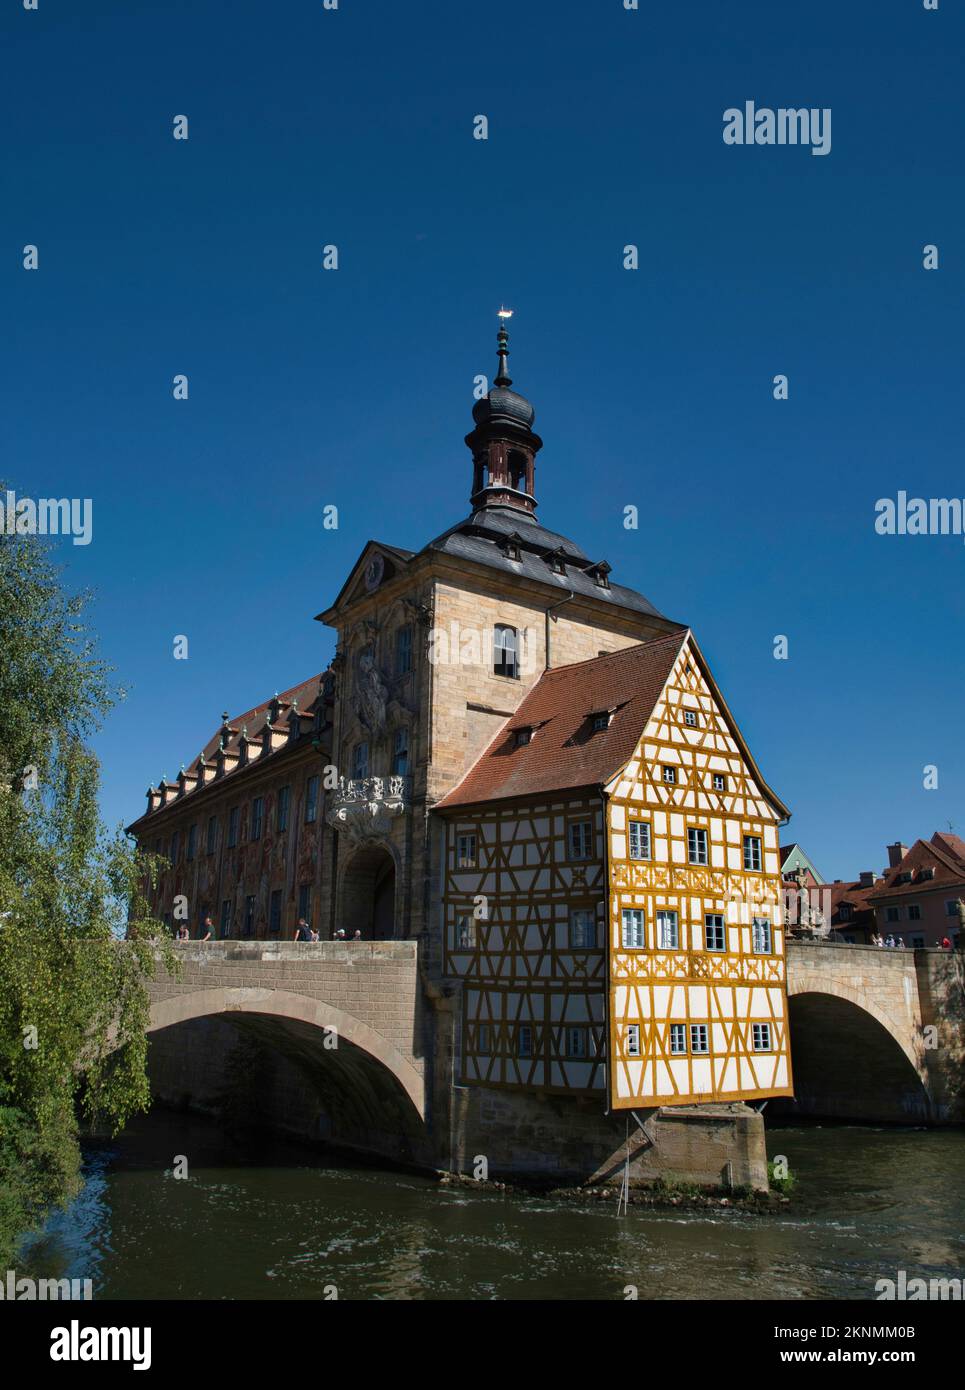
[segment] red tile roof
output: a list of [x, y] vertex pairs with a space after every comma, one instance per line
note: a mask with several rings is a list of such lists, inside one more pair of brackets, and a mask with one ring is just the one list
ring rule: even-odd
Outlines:
[[[630, 760], [687, 635], [686, 628], [667, 636], [578, 663], [545, 671], [460, 784], [437, 804], [437, 809], [604, 784]], [[614, 709], [608, 728], [593, 732], [591, 714]], [[516, 747], [515, 731], [528, 726], [536, 730], [530, 743]]]
[[[965, 882], [965, 853], [960, 858], [954, 843], [963, 844], [956, 836], [936, 832], [931, 841], [917, 840], [898, 864], [888, 868], [871, 895], [871, 902], [875, 903], [898, 896], [917, 895], [924, 891], [960, 886]], [[934, 868], [934, 877], [923, 878], [921, 872], [924, 867]], [[898, 882], [899, 877], [906, 873], [912, 874], [909, 882]]]

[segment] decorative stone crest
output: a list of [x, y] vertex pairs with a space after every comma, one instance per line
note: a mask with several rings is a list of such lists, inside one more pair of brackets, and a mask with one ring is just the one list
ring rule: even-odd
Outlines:
[[340, 778], [338, 791], [334, 794], [326, 817], [329, 825], [353, 845], [383, 841], [390, 831], [393, 818], [406, 810], [406, 778], [401, 775], [387, 778], [376, 777], [354, 780]]

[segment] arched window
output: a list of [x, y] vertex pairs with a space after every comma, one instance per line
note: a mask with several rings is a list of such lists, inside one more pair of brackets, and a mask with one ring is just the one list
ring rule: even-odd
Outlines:
[[353, 780], [365, 780], [368, 776], [368, 742], [361, 742], [355, 745], [353, 756]]
[[519, 642], [517, 629], [507, 625], [496, 625], [494, 631], [494, 674], [515, 678], [519, 677]]
[[520, 491], [527, 492], [527, 459], [524, 454], [516, 450], [510, 450], [508, 458], [509, 471], [511, 486]]

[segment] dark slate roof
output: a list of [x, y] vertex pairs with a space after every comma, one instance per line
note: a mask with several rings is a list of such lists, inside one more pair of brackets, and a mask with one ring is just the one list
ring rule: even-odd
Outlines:
[[[556, 585], [563, 592], [569, 591], [653, 616], [664, 617], [648, 599], [634, 590], [613, 583], [607, 588], [598, 585], [594, 578], [583, 571], [594, 563], [574, 542], [559, 534], [548, 530], [520, 509], [507, 506], [491, 506], [480, 509], [429, 543], [421, 553], [436, 551], [479, 563], [518, 577]], [[513, 560], [504, 553], [505, 542], [515, 531], [520, 539], [520, 560]], [[543, 557], [558, 550], [563, 552], [565, 574], [557, 573]]]

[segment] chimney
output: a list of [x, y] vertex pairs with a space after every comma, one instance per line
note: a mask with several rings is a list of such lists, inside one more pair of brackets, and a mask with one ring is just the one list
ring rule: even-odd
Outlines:
[[908, 846], [899, 842], [886, 846], [888, 854], [889, 868], [896, 867], [908, 852]]
[[861, 888], [869, 888], [873, 886], [877, 880], [877, 876], [874, 871], [862, 871], [859, 876], [859, 880]]

